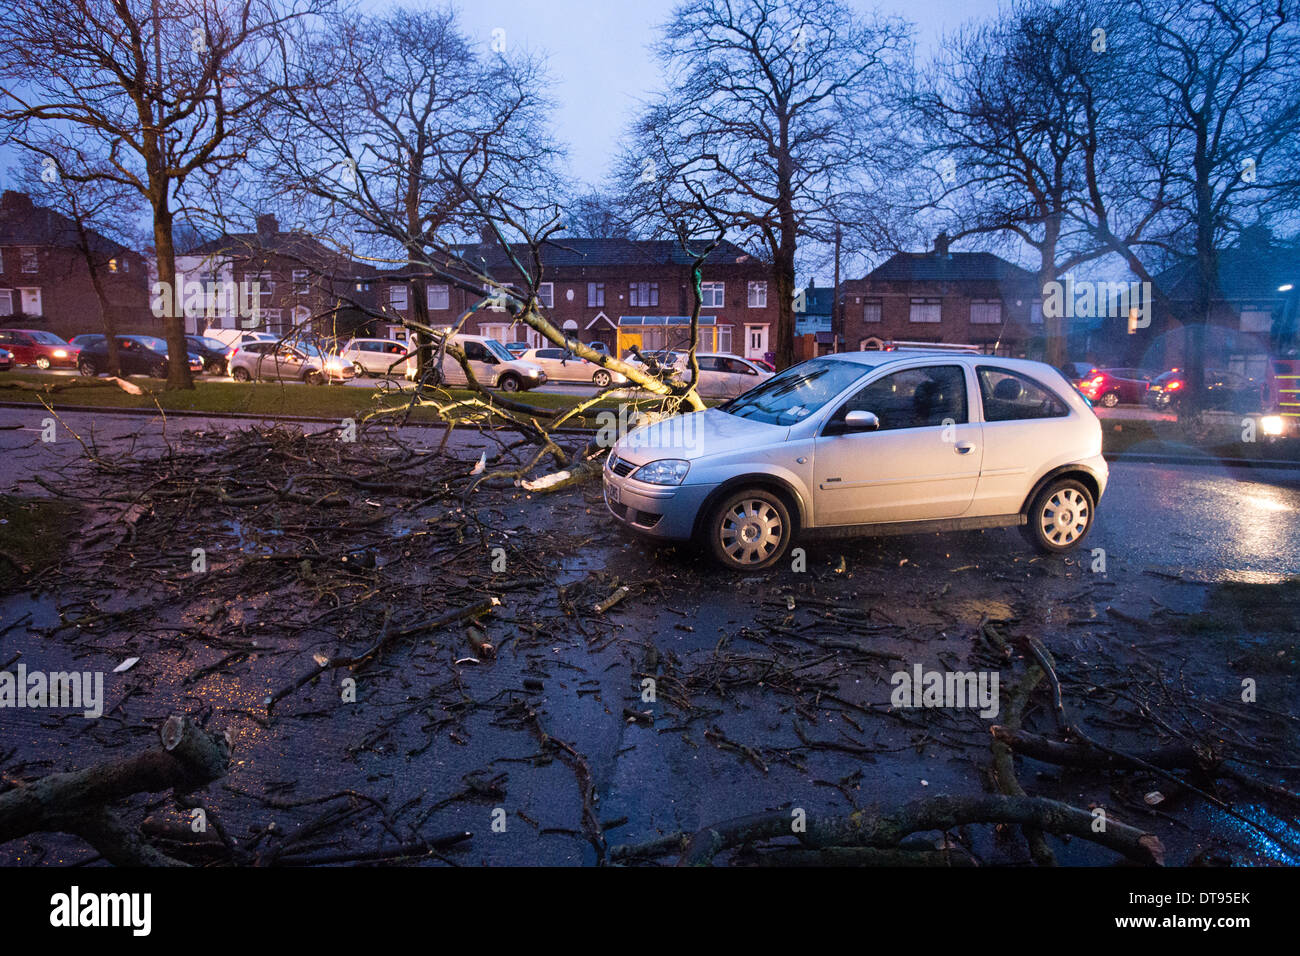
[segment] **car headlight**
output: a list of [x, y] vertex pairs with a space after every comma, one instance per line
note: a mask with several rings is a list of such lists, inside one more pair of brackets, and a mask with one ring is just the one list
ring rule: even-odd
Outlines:
[[1284, 422], [1281, 416], [1270, 415], [1260, 418], [1260, 427], [1262, 432], [1267, 436], [1279, 436], [1283, 433], [1284, 427]]
[[679, 485], [687, 475], [690, 466], [688, 461], [673, 459], [664, 459], [651, 462], [642, 466], [632, 475], [634, 479], [653, 484], [664, 485]]
[[53, 356], [56, 358], [66, 358], [68, 354], [66, 350], [58, 349], [53, 352]]
[[528, 376], [534, 378], [538, 377], [541, 373], [539, 369], [532, 369], [527, 372]]

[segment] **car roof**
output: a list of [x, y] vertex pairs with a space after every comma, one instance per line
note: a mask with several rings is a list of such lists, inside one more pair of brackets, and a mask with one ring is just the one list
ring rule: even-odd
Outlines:
[[818, 357], [867, 365], [878, 366], [912, 360], [928, 359], [948, 362], [959, 361], [989, 363], [1025, 371], [1052, 368], [1043, 362], [963, 351], [906, 349], [887, 351], [867, 351], [834, 353]]

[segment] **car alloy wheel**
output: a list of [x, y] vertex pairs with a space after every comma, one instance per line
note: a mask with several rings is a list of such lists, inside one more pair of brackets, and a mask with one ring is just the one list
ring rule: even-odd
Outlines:
[[354, 362], [353, 366], [356, 377], [360, 378], [365, 376], [366, 372], [365, 368], [361, 364], [360, 362]]
[[1077, 546], [1090, 531], [1094, 515], [1092, 496], [1082, 484], [1072, 479], [1051, 484], [1037, 496], [1028, 516], [1029, 520], [1027, 527], [1030, 539], [1039, 549], [1048, 552], [1062, 552]]
[[593, 384], [599, 388], [605, 388], [611, 383], [611, 375], [607, 370], [601, 369], [594, 374], [593, 379]]
[[45, 356], [41, 356], [37, 358], [35, 363], [37, 367], [42, 370], [47, 370], [51, 367], [51, 363], [48, 357]]
[[728, 567], [741, 570], [761, 570], [774, 564], [783, 556], [792, 536], [792, 523], [786, 506], [776, 495], [761, 489], [749, 489], [730, 496], [713, 509], [708, 526], [709, 541], [715, 558]]
[[326, 381], [320, 372], [313, 369], [306, 372], [304, 376], [305, 383], [309, 385], [322, 385]]
[[240, 382], [249, 382], [251, 379], [251, 375], [249, 371], [242, 367], [236, 367], [231, 373], [233, 379]]
[[1119, 404], [1119, 397], [1117, 393], [1113, 391], [1106, 393], [1101, 397], [1100, 402], [1104, 407], [1113, 408]]
[[499, 387], [502, 391], [509, 392], [516, 392], [520, 390], [521, 380], [515, 374], [506, 374], [499, 380]]
[[92, 377], [98, 374], [97, 370], [93, 362], [83, 359], [78, 364], [78, 369], [80, 374], [87, 377]]

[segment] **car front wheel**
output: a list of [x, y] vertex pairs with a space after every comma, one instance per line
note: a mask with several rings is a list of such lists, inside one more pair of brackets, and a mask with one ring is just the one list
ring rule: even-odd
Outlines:
[[602, 369], [596, 372], [593, 377], [593, 384], [599, 388], [605, 388], [611, 383], [611, 376], [609, 371]]
[[52, 366], [49, 358], [45, 356], [41, 356], [37, 358], [35, 363], [37, 367], [42, 370], [47, 370]]
[[78, 369], [81, 375], [89, 377], [97, 376], [98, 372], [94, 363], [87, 359], [81, 359], [78, 364]]
[[746, 489], [726, 497], [711, 510], [704, 529], [712, 556], [724, 566], [737, 570], [761, 570], [770, 567], [783, 557], [793, 537], [793, 526], [787, 507], [778, 496], [764, 489]]
[[1028, 511], [1028, 522], [1022, 528], [1027, 538], [1038, 550], [1048, 553], [1060, 553], [1078, 546], [1089, 532], [1093, 523], [1095, 506], [1090, 491], [1078, 481], [1067, 479], [1051, 483], [1036, 496]]
[[502, 376], [498, 383], [498, 387], [505, 392], [516, 392], [520, 390], [522, 383], [520, 378], [512, 372]]
[[251, 379], [251, 374], [246, 368], [240, 367], [236, 367], [231, 372], [231, 376], [235, 381], [244, 382], [249, 382]]

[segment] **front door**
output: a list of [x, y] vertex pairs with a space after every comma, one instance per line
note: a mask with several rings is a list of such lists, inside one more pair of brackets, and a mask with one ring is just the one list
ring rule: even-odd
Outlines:
[[745, 357], [763, 359], [768, 350], [768, 325], [746, 325], [745, 340]]
[[[831, 415], [816, 442], [814, 456], [814, 521], [818, 527], [959, 517], [969, 510], [978, 483], [982, 453], [981, 426], [969, 420], [969, 385], [964, 367], [955, 364], [917, 367], [887, 374], [865, 386]], [[848, 411], [865, 410], [877, 415], [881, 426], [876, 431], [846, 432], [841, 425]]]

